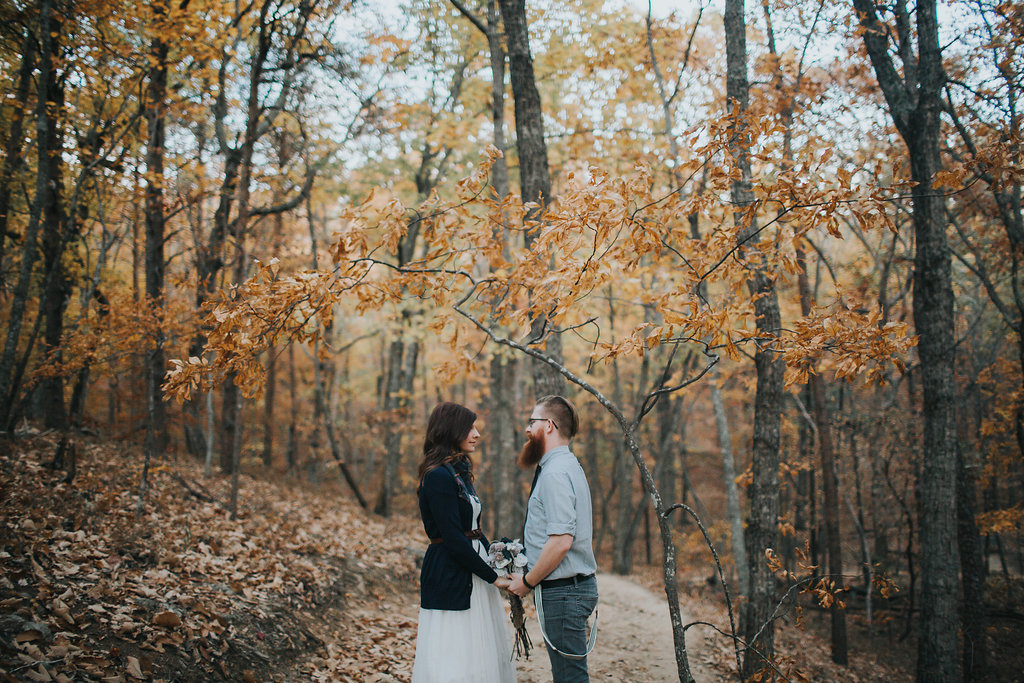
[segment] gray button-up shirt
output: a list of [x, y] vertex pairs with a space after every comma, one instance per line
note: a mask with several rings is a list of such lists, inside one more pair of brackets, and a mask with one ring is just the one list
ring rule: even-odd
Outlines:
[[529, 501], [524, 537], [526, 555], [531, 567], [536, 565], [544, 545], [550, 535], [572, 534], [574, 538], [571, 548], [561, 562], [544, 580], [550, 580], [594, 573], [597, 567], [592, 544], [593, 532], [592, 499], [586, 476], [577, 459], [567, 446], [560, 446], [546, 453], [540, 461], [541, 472]]

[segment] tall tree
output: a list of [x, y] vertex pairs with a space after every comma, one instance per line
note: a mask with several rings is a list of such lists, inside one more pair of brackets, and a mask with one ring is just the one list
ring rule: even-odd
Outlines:
[[[822, 475], [822, 486], [824, 495], [825, 541], [828, 553], [828, 573], [838, 588], [842, 585], [843, 570], [841, 544], [839, 510], [838, 481], [830, 418], [827, 410], [824, 381], [815, 369], [808, 381], [808, 392], [811, 403], [810, 408], [814, 423], [814, 428]], [[848, 663], [845, 609], [835, 599], [830, 606], [831, 620], [831, 648], [833, 661], [844, 665]], [[803, 248], [798, 248], [797, 255], [799, 265], [798, 285], [802, 315], [809, 316], [814, 302], [807, 274], [806, 259]]]
[[[824, 381], [815, 364], [811, 368], [808, 380], [809, 407], [813, 419], [823, 481], [825, 528], [825, 540], [828, 552], [828, 573], [837, 588], [843, 586], [843, 567], [839, 509], [838, 480], [830, 417], [828, 413]], [[794, 161], [793, 147], [794, 121], [803, 75], [803, 56], [806, 52], [806, 44], [792, 84], [787, 86], [781, 59], [777, 50], [771, 12], [767, 0], [762, 0], [765, 18], [769, 53], [773, 57], [774, 71], [772, 79], [783, 131], [782, 159], [781, 164], [783, 172], [792, 172]], [[830, 605], [831, 627], [831, 651], [833, 662], [844, 665], [848, 663], [848, 649], [845, 607], [836, 599]], [[809, 282], [804, 244], [798, 243], [796, 250], [798, 289], [801, 315], [808, 318], [816, 304]], [[815, 28], [812, 24], [807, 40], [808, 45]]]
[[[156, 0], [151, 7], [154, 31], [150, 49], [151, 67], [146, 95], [145, 112], [147, 135], [145, 159], [146, 167], [145, 212], [145, 274], [147, 303], [154, 311], [163, 308], [165, 262], [164, 257], [165, 225], [164, 202], [164, 158], [166, 134], [166, 105], [168, 70], [167, 64], [169, 48], [164, 38], [167, 29], [168, 7], [163, 0]], [[167, 444], [166, 413], [161, 387], [165, 367], [163, 331], [158, 329], [152, 340], [146, 361], [147, 455], [163, 453]]]
[[[958, 585], [956, 537], [956, 473], [957, 451], [955, 409], [955, 359], [953, 295], [950, 252], [946, 234], [946, 216], [943, 198], [932, 186], [942, 166], [940, 151], [941, 94], [945, 81], [939, 38], [936, 0], [920, 0], [912, 12], [917, 27], [911, 27], [911, 14], [905, 0], [899, 0], [892, 6], [894, 27], [883, 22], [872, 0], [853, 0], [867, 52], [890, 114], [908, 150], [911, 165], [913, 221], [915, 239], [913, 312], [921, 367], [923, 414], [923, 459], [919, 489], [921, 566], [921, 591], [917, 670], [919, 683], [960, 681], [957, 607]], [[901, 57], [902, 73], [896, 68], [891, 47]]]
[[59, 75], [61, 49], [60, 30], [63, 7], [53, 0], [45, 0], [39, 5], [36, 23], [36, 38], [40, 46], [39, 51], [36, 106], [37, 165], [35, 191], [23, 239], [23, 248], [18, 277], [12, 292], [6, 339], [0, 362], [0, 425], [8, 425], [18, 382], [13, 381], [16, 371], [16, 361], [37, 255], [41, 226], [44, 232], [60, 231], [60, 216], [61, 115], [63, 107], [62, 80]]
[[[243, 280], [248, 267], [246, 244], [252, 219], [269, 216], [295, 208], [310, 191], [319, 164], [310, 166], [302, 185], [281, 203], [267, 206], [251, 206], [255, 148], [289, 107], [298, 76], [311, 60], [323, 57], [319, 52], [308, 49], [307, 32], [310, 22], [323, 4], [317, 0], [263, 0], [258, 4], [239, 6], [235, 15], [229, 18], [231, 39], [222, 44], [213, 115], [218, 150], [223, 158], [223, 169], [210, 233], [196, 249], [196, 308], [200, 310], [217, 288], [217, 279], [225, 265], [225, 244], [233, 237], [235, 249], [234, 279]], [[234, 378], [230, 372], [223, 385], [219, 449], [221, 470], [226, 473], [232, 471], [241, 400]], [[244, 124], [231, 143], [229, 127], [232, 118], [229, 103], [232, 93], [235, 57], [244, 42], [249, 48], [244, 90], [245, 106], [241, 118]], [[192, 338], [189, 353], [193, 358], [203, 356], [206, 337], [200, 332]]]
[[[502, 20], [504, 25], [515, 114], [516, 144], [519, 162], [521, 195], [524, 202], [534, 202], [539, 206], [526, 214], [525, 221], [542, 220], [545, 207], [551, 202], [551, 185], [540, 95], [537, 88], [530, 48], [528, 25], [524, 0], [499, 0]], [[535, 358], [532, 363], [535, 395], [540, 396], [564, 393], [565, 381], [555, 368]], [[561, 336], [552, 332], [546, 312], [538, 312], [532, 320], [532, 341], [544, 343], [547, 354], [554, 358], [561, 358]], [[526, 232], [526, 243], [528, 248], [532, 240], [532, 233]]]
[[[421, 338], [416, 329], [421, 318], [422, 306], [407, 305], [400, 308], [386, 356], [385, 377], [381, 387], [382, 394], [380, 402], [383, 414], [384, 473], [374, 512], [389, 517], [394, 511], [393, 499], [403, 448], [403, 437], [405, 433], [422, 349]], [[419, 162], [413, 174], [417, 202], [424, 202], [436, 190], [451, 160], [454, 147], [448, 139], [437, 139], [433, 133], [463, 104], [462, 97], [470, 57], [461, 53], [456, 56], [450, 72], [439, 71], [434, 74], [435, 81], [428, 96], [427, 119], [423, 122], [424, 138], [417, 143]], [[430, 245], [426, 243], [429, 223], [418, 213], [407, 221], [407, 230], [396, 246], [395, 261], [399, 268], [409, 266], [416, 258], [419, 250], [426, 251]], [[431, 61], [445, 63], [442, 42], [433, 33], [441, 28], [432, 22], [427, 27], [430, 39], [426, 41]]]
[[779, 467], [781, 404], [783, 396], [783, 364], [774, 342], [781, 329], [780, 311], [773, 277], [764, 264], [757, 261], [757, 247], [751, 243], [759, 233], [751, 182], [750, 135], [745, 122], [749, 99], [747, 71], [746, 26], [743, 0], [726, 0], [724, 20], [727, 65], [726, 92], [732, 121], [730, 131], [730, 152], [737, 170], [731, 185], [731, 196], [734, 207], [733, 217], [738, 229], [737, 238], [743, 255], [752, 260], [747, 285], [753, 302], [758, 339], [755, 354], [757, 381], [754, 405], [752, 460], [753, 477], [749, 490], [750, 505], [745, 539], [748, 559], [749, 595], [741, 612], [741, 629], [748, 647], [743, 659], [742, 676], [748, 678], [765, 666], [774, 655], [774, 631], [772, 613], [776, 597], [774, 577], [764, 559], [766, 550], [776, 547], [779, 501]]
[[[517, 505], [511, 491], [517, 472], [514, 462], [507, 454], [515, 452], [517, 359], [499, 348], [492, 356], [489, 370], [490, 432], [493, 436], [493, 452], [497, 454], [491, 464], [494, 477], [493, 514], [489, 515], [495, 525], [493, 533], [497, 536], [522, 527], [525, 505]], [[492, 144], [504, 154], [494, 165], [491, 176], [491, 183], [498, 200], [504, 200], [509, 192], [508, 164], [504, 153], [506, 149], [505, 124], [505, 92], [506, 54], [502, 39], [502, 29], [497, 0], [488, 0], [486, 20], [482, 20], [471, 12], [458, 0], [451, 0], [453, 5], [486, 36], [488, 47], [490, 72]], [[494, 228], [495, 239], [500, 240], [508, 259], [510, 235], [507, 225], [503, 221]]]

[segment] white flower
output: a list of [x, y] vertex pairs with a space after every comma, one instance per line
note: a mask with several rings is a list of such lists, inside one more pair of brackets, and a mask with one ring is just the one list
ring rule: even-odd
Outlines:
[[517, 554], [513, 562], [516, 568], [521, 568], [527, 565], [527, 557], [523, 554]]

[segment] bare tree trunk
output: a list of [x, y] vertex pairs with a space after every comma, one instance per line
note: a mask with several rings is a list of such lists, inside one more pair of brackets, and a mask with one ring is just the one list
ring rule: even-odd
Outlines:
[[289, 473], [294, 473], [296, 465], [298, 409], [296, 372], [295, 367], [295, 342], [290, 342], [288, 348], [289, 397], [290, 401], [288, 436], [286, 455], [286, 465]]
[[402, 437], [408, 417], [409, 396], [412, 396], [419, 351], [419, 343], [415, 340], [407, 343], [401, 333], [399, 337], [391, 342], [387, 360], [387, 378], [385, 386], [384, 409], [385, 416], [384, 445], [385, 449], [384, 472], [380, 491], [374, 512], [388, 518], [394, 512], [393, 499], [398, 467], [402, 452]]
[[493, 455], [492, 464], [495, 474], [494, 481], [495, 485], [492, 520], [493, 533], [497, 536], [518, 536], [518, 530], [522, 528], [523, 519], [515, 500], [512, 485], [515, 479], [516, 423], [514, 386], [515, 378], [515, 361], [505, 354], [497, 353], [491, 358], [490, 371], [491, 422], [489, 430], [493, 436]]
[[36, 108], [36, 128], [38, 157], [35, 192], [23, 241], [23, 251], [18, 278], [12, 293], [11, 309], [7, 322], [7, 333], [3, 352], [0, 356], [0, 426], [9, 425], [13, 403], [20, 381], [14, 382], [16, 358], [36, 260], [40, 227], [50, 218], [48, 214], [60, 206], [59, 186], [61, 133], [59, 127], [59, 115], [63, 100], [57, 73], [60, 49], [61, 8], [51, 0], [43, 0], [39, 5], [37, 35], [40, 47]]
[[[265, 385], [262, 460], [264, 467], [269, 468], [273, 466], [273, 453], [275, 429], [274, 417], [277, 381], [277, 350], [276, 345], [272, 344], [267, 348], [267, 376]], [[280, 166], [284, 168], [291, 157], [286, 130], [282, 130], [277, 133], [277, 146]], [[272, 248], [275, 252], [280, 249], [284, 227], [283, 213], [278, 213], [273, 218], [273, 229], [271, 239]], [[281, 200], [279, 189], [275, 187], [274, 202], [276, 206]]]
[[[782, 326], [774, 280], [762, 264], [752, 268], [747, 286], [753, 299], [759, 340], [755, 354], [757, 381], [754, 408], [752, 463], [753, 477], [750, 489], [750, 508], [746, 533], [750, 592], [741, 612], [741, 626], [748, 648], [744, 656], [742, 675], [747, 678], [769, 664], [774, 655], [774, 627], [771, 622], [776, 596], [774, 576], [762, 559], [768, 549], [776, 547], [779, 500], [779, 463], [781, 404], [783, 393], [783, 366], [774, 349], [774, 340]], [[726, 0], [724, 20], [727, 58], [727, 92], [731, 114], [737, 118], [731, 133], [731, 154], [740, 173], [731, 186], [732, 202], [736, 208], [734, 220], [739, 229], [737, 237], [745, 256], [755, 249], [748, 244], [758, 233], [751, 182], [749, 139], [743, 120], [748, 102], [747, 59], [743, 0]]]
[[204, 467], [204, 475], [208, 477], [212, 475], [212, 463], [214, 451], [214, 405], [213, 390], [205, 392], [205, 410], [206, 426], [204, 437], [203, 449], [205, 466]]
[[[157, 31], [151, 46], [151, 66], [145, 111], [148, 135], [146, 146], [145, 241], [145, 274], [147, 303], [155, 311], [163, 307], [165, 222], [163, 189], [164, 181], [165, 111], [168, 46]], [[165, 369], [163, 329], [157, 329], [151, 341], [145, 364], [147, 415], [147, 434], [152, 435], [147, 440], [147, 446], [154, 455], [166, 452], [167, 442], [166, 413], [161, 388]], [[156, 1], [152, 6], [153, 16], [156, 23], [166, 19], [166, 6]]]
[[[229, 506], [231, 520], [237, 519], [237, 505], [238, 499], [242, 432], [241, 425], [236, 422], [230, 434], [233, 440], [229, 447], [232, 459], [230, 468], [231, 476], [231, 486]], [[242, 398], [240, 392], [236, 386], [232, 395], [234, 403], [231, 410], [236, 419], [240, 419], [242, 408]]]
[[[685, 449], [685, 437], [680, 439], [680, 446], [676, 444], [676, 436], [684, 436], [685, 428], [680, 429], [680, 413], [682, 409], [681, 402], [671, 396], [665, 396], [657, 403], [657, 434], [659, 475], [657, 479], [658, 488], [666, 500], [685, 500], [680, 497], [677, 491], [676, 483], [679, 472], [679, 452]], [[682, 475], [684, 482], [688, 481], [688, 474], [683, 463]], [[650, 523], [645, 517], [645, 525]]]
[[[43, 207], [43, 218], [42, 252], [44, 256], [45, 276], [40, 315], [44, 318], [43, 346], [47, 363], [61, 364], [63, 360], [64, 315], [71, 292], [71, 282], [62, 258], [66, 241], [64, 231], [72, 229], [73, 217], [65, 217], [61, 203], [62, 178], [59, 163], [53, 182], [56, 187], [56, 201]], [[36, 390], [45, 409], [44, 423], [47, 428], [62, 430], [67, 428], [67, 412], [64, 394], [65, 380], [62, 374], [42, 380]]]
[[[212, 390], [208, 390], [204, 395], [199, 395], [185, 401], [183, 405], [184, 420], [183, 427], [186, 448], [193, 457], [202, 458], [206, 464], [205, 475], [211, 476], [211, 456], [207, 444], [212, 440], [212, 435], [204, 426], [206, 420], [203, 414], [212, 412], [206, 407], [212, 400]], [[198, 278], [194, 300], [195, 310], [200, 311], [207, 294], [207, 282], [213, 278], [211, 253], [197, 241], [195, 248], [195, 265]], [[206, 145], [205, 127], [201, 123], [196, 127], [196, 148], [195, 153], [198, 164], [204, 163], [203, 155]], [[200, 332], [190, 340], [189, 355], [202, 354], [205, 344], [205, 338]], [[196, 205], [195, 227], [205, 225], [205, 213], [201, 202]], [[133, 221], [133, 231], [137, 231], [135, 225], [137, 221]], [[219, 250], [215, 258], [220, 259]]]
[[[504, 110], [505, 106], [505, 62], [506, 56], [503, 44], [499, 10], [496, 0], [488, 0], [487, 11], [487, 35], [490, 62], [491, 82], [492, 144], [504, 153], [506, 149]], [[498, 198], [502, 199], [508, 194], [509, 188], [508, 166], [506, 157], [502, 156], [492, 167], [491, 180]]]
[[963, 590], [963, 657], [962, 662], [964, 678], [968, 683], [985, 680], [988, 667], [988, 646], [986, 640], [987, 620], [985, 611], [984, 566], [981, 542], [975, 519], [977, 511], [976, 476], [964, 461], [963, 455], [958, 447], [957, 458], [957, 492], [958, 542]]
[[636, 533], [634, 522], [634, 514], [635, 508], [632, 495], [634, 484], [634, 469], [624, 448], [618, 444], [616, 438], [614, 474], [618, 485], [618, 500], [615, 513], [615, 523], [613, 527], [613, 554], [612, 571], [625, 576], [633, 570], [633, 549]]
[[240, 443], [240, 439], [236, 438], [236, 433], [240, 432], [242, 427], [239, 423], [240, 392], [234, 380], [234, 376], [229, 373], [223, 384], [221, 392], [221, 421], [218, 436], [219, 467], [222, 474], [232, 475], [234, 464], [236, 460], [234, 449], [236, 443]]
[[271, 343], [267, 350], [267, 375], [264, 399], [262, 459], [264, 467], [270, 469], [273, 465], [273, 447], [275, 427], [274, 422], [274, 415], [277, 378], [277, 347]]
[[404, 339], [400, 335], [389, 344], [383, 406], [384, 418], [383, 442], [384, 448], [384, 469], [378, 499], [374, 509], [374, 513], [387, 517], [392, 514], [392, 501], [397, 471], [398, 460], [400, 456], [399, 445], [401, 441], [398, 411], [398, 392], [401, 385], [401, 374], [404, 349]]
[[931, 189], [935, 175], [942, 167], [940, 144], [941, 91], [945, 82], [938, 33], [937, 1], [921, 0], [915, 7], [918, 54], [914, 56], [905, 1], [895, 3], [900, 54], [908, 56], [902, 80], [894, 65], [889, 45], [890, 32], [879, 22], [876, 6], [869, 0], [852, 0], [863, 29], [862, 36], [891, 115], [908, 148], [913, 182], [913, 221], [916, 243], [913, 309], [923, 387], [924, 438], [923, 447], [924, 459], [920, 484], [921, 605], [917, 672], [918, 683], [961, 681], [958, 652], [958, 570], [950, 558], [956, 556], [956, 499], [955, 342], [951, 258], [946, 235], [946, 214], [942, 196]]
[[[524, 521], [522, 511], [526, 506], [515, 504], [522, 493], [513, 494], [513, 485], [519, 475], [513, 455], [516, 451], [516, 402], [515, 397], [516, 359], [505, 353], [494, 353], [490, 366], [490, 387], [493, 446], [495, 453], [493, 460], [495, 491], [493, 509], [494, 535], [518, 536], [516, 530], [521, 529]], [[505, 51], [503, 45], [499, 10], [496, 0], [489, 0], [487, 6], [487, 32], [491, 72], [491, 85], [492, 141], [496, 148], [504, 152], [506, 147], [504, 111], [505, 103]], [[508, 163], [504, 156], [492, 166], [491, 181], [498, 199], [504, 199], [509, 193]], [[495, 237], [502, 240], [504, 253], [508, 253], [510, 236], [508, 228], [503, 225], [495, 229]]]
[[[64, 313], [71, 293], [69, 275], [62, 257], [77, 217], [65, 215], [63, 191], [64, 184], [62, 159], [63, 133], [60, 113], [64, 105], [64, 77], [56, 72], [59, 51], [53, 52], [54, 68], [46, 77], [52, 89], [50, 97], [56, 109], [50, 115], [53, 136], [45, 147], [40, 145], [39, 173], [47, 176], [48, 189], [42, 208], [42, 224], [41, 249], [44, 261], [43, 293], [40, 302], [40, 314], [44, 320], [43, 345], [48, 363], [60, 364], [63, 360]], [[44, 423], [46, 427], [59, 430], [67, 429], [67, 415], [64, 396], [64, 377], [59, 375], [43, 380], [37, 388], [42, 404], [45, 408]], [[63, 5], [53, 17], [55, 32], [61, 32], [64, 15], [71, 8]], [[58, 38], [54, 38], [54, 48], [59, 50]], [[49, 157], [45, 161], [41, 158], [44, 154]]]
[[727, 496], [727, 510], [730, 526], [730, 537], [734, 563], [739, 581], [740, 595], [749, 596], [750, 580], [746, 550], [742, 513], [736, 481], [737, 476], [733, 454], [728, 419], [718, 381], [718, 370], [716, 365], [709, 372], [709, 389], [711, 393], [712, 403], [721, 455], [723, 472], [722, 476]]
[[[537, 202], [540, 208], [526, 214], [525, 221], [541, 220], [545, 208], [551, 200], [551, 187], [540, 97], [536, 84], [529, 44], [528, 26], [525, 9], [525, 0], [499, 0], [508, 51], [510, 78], [515, 106], [516, 144], [519, 159], [521, 194], [523, 202]], [[564, 392], [565, 384], [561, 375], [549, 365], [535, 360], [532, 365], [535, 396], [540, 397]], [[532, 322], [532, 337], [539, 340], [546, 337], [545, 353], [554, 358], [561, 360], [561, 340], [559, 334], [549, 334], [549, 322], [545, 315], [540, 315]], [[527, 248], [532, 243], [533, 235], [527, 232], [525, 236]]]
[[[633, 549], [636, 531], [634, 519], [636, 508], [633, 503], [634, 469], [629, 462], [625, 442], [619, 439], [613, 439], [615, 456], [613, 474], [618, 490], [618, 495], [613, 529], [612, 568], [615, 573], [623, 575], [629, 574], [633, 567]], [[612, 401], [618, 406], [624, 405], [621, 377], [617, 357], [612, 362]], [[610, 286], [607, 295], [609, 322], [613, 344], [615, 339], [615, 330], [616, 310]]]
[[516, 145], [519, 157], [521, 193], [524, 202], [539, 202], [540, 208], [528, 214], [527, 220], [537, 220], [541, 218], [544, 208], [551, 201], [551, 189], [540, 97], [536, 85], [529, 43], [529, 34], [524, 0], [499, 0], [508, 51], [509, 66], [515, 109]]
[[[148, 137], [146, 151], [145, 230], [144, 264], [146, 289], [146, 303], [155, 310], [163, 305], [165, 219], [163, 201], [165, 131], [165, 104], [167, 84], [167, 65], [168, 47], [161, 37], [158, 29], [151, 45], [151, 65], [145, 110]], [[145, 458], [137, 514], [141, 513], [146, 489], [146, 479], [150, 462], [153, 456], [166, 450], [167, 438], [165, 412], [160, 385], [164, 372], [163, 339], [162, 331], [158, 330], [146, 355], [145, 364], [146, 427]], [[167, 6], [157, 2], [152, 5], [155, 22], [166, 19]]]
[[[876, 420], [876, 425], [873, 430], [873, 437], [869, 446], [869, 461], [871, 480], [871, 497], [870, 512], [874, 560], [886, 568], [888, 563], [889, 549], [888, 535], [890, 519], [886, 509], [882, 503], [884, 496], [884, 482], [881, 475], [881, 469], [879, 461], [883, 456], [881, 446], [883, 442], [880, 426]], [[877, 411], [877, 404], [872, 408]]]
[[[835, 451], [832, 437], [831, 424], [826, 404], [823, 382], [816, 368], [812, 368], [808, 385], [823, 482], [826, 543], [828, 554], [828, 573], [838, 588], [843, 586], [843, 570], [839, 508], [838, 481], [836, 472]], [[834, 600], [830, 608], [831, 622], [831, 652], [833, 661], [842, 665], [848, 664], [848, 647], [845, 611]], [[806, 260], [802, 247], [798, 247], [796, 252], [798, 265], [798, 283], [802, 316], [810, 315], [814, 304], [807, 275]]]

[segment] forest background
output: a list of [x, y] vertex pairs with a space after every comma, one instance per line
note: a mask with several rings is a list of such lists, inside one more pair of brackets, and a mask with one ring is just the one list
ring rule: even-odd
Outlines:
[[916, 642], [918, 681], [1001, 680], [1007, 665], [997, 645], [1019, 633], [1024, 511], [1024, 296], [1020, 98], [1024, 8], [981, 0], [877, 6], [867, 0], [695, 3], [667, 12], [621, 2], [412, 2], [382, 6], [327, 0], [114, 2], [44, 0], [1, 3], [0, 309], [6, 332], [0, 352], [0, 424], [14, 442], [32, 423], [59, 435], [52, 463], [71, 484], [85, 435], [137, 445], [142, 472], [135, 506], [145, 509], [150, 468], [174, 458], [232, 478], [225, 514], [236, 515], [241, 470], [287, 475], [314, 487], [339, 476], [358, 505], [383, 518], [415, 514], [415, 471], [424, 419], [437, 400], [457, 400], [477, 410], [486, 436], [477, 469], [490, 532], [514, 536], [523, 516], [529, 477], [513, 466], [526, 417], [536, 396], [563, 392], [577, 402], [585, 426], [574, 447], [595, 490], [596, 546], [604, 571], [631, 573], [640, 551], [659, 545], [681, 681], [689, 676], [677, 586], [680, 577], [724, 577], [737, 623], [721, 625], [742, 676], [774, 675], [774, 622], [797, 604], [828, 610], [831, 658], [846, 663], [850, 639], [881, 622], [900, 624], [890, 638]]

